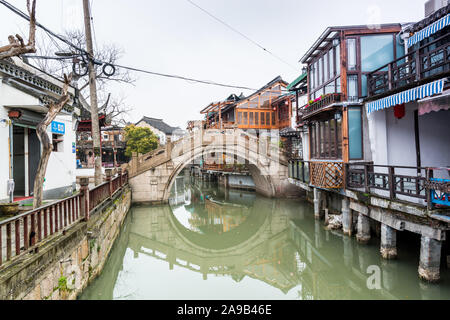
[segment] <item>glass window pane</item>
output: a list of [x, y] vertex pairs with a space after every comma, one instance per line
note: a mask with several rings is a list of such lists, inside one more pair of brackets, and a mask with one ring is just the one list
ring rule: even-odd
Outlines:
[[356, 70], [356, 39], [347, 39], [347, 58], [348, 70]]
[[363, 72], [370, 72], [375, 70], [385, 65], [394, 60], [393, 35], [375, 35], [373, 36], [361, 36], [361, 67]]
[[269, 126], [270, 126], [270, 112], [266, 112], [266, 125]]
[[336, 93], [341, 93], [341, 80], [339, 76], [336, 80]]
[[242, 112], [238, 112], [238, 124], [242, 124]]
[[265, 118], [264, 113], [261, 113], [261, 125], [265, 125]]
[[270, 113], [272, 114], [272, 126], [275, 126], [275, 112]]
[[329, 59], [328, 59], [329, 57], [327, 53], [324, 56], [324, 79], [325, 83], [330, 77], [329, 76]]
[[327, 94], [334, 93], [335, 91], [335, 83], [333, 80], [332, 82], [326, 85], [325, 88], [325, 94]]
[[259, 125], [259, 112], [255, 112], [255, 125]]
[[315, 64], [315, 87], [318, 87], [319, 83], [319, 76], [318, 61]]
[[361, 107], [348, 107], [348, 116], [349, 138], [349, 159], [360, 159], [363, 157], [362, 152], [362, 134]]
[[336, 121], [337, 127], [337, 137], [338, 142], [337, 147], [338, 153], [337, 158], [340, 159], [342, 158], [342, 118], [341, 118]]
[[341, 60], [340, 55], [340, 44], [335, 47], [335, 48], [336, 66], [336, 74], [339, 75], [340, 75]]
[[321, 57], [319, 61], [319, 86], [323, 84], [323, 57]]
[[358, 97], [358, 76], [356, 75], [350, 75], [347, 77], [348, 95], [348, 99], [350, 100], [357, 99]]
[[250, 121], [249, 124], [252, 125], [254, 124], [254, 113], [252, 112], [250, 112], [250, 118], [249, 116]]
[[367, 97], [367, 75], [363, 74], [361, 77], [361, 91], [362, 91], [361, 93], [362, 97]]
[[329, 56], [329, 79], [332, 79], [334, 76], [334, 60], [333, 49], [331, 49], [328, 54]]
[[247, 125], [248, 123], [248, 113], [246, 112], [244, 112], [244, 124]]

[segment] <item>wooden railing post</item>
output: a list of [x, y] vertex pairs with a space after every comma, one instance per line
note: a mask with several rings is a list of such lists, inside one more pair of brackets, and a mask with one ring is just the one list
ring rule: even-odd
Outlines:
[[[427, 208], [429, 211], [433, 210], [433, 206], [431, 194], [431, 188], [429, 187], [428, 186], [426, 190], [427, 204]], [[426, 171], [426, 181], [428, 185], [431, 182], [431, 178], [433, 178], [433, 170], [429, 168], [427, 168]]]
[[364, 184], [365, 192], [368, 193], [369, 193], [368, 178], [368, 165], [366, 164], [364, 164]]
[[395, 189], [395, 169], [393, 166], [389, 166], [388, 179], [390, 194], [390, 198], [391, 200], [395, 199], [396, 194]]
[[119, 183], [119, 187], [120, 189], [123, 185], [123, 181], [122, 168], [119, 167], [117, 170], [118, 171]]
[[[80, 181], [80, 187], [81, 185], [80, 192], [81, 196], [80, 199], [80, 203], [81, 213], [84, 218], [85, 221], [88, 221], [90, 217], [89, 202], [90, 202], [89, 197], [89, 178], [81, 178]], [[62, 222], [61, 220], [61, 224], [62, 226]]]
[[111, 198], [114, 192], [113, 188], [112, 177], [112, 169], [106, 169], [105, 172], [106, 176], [106, 180], [109, 184], [109, 197]]

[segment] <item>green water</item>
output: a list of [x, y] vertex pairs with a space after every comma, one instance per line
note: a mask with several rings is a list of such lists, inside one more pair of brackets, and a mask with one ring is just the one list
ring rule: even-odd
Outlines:
[[379, 252], [379, 241], [375, 236], [368, 245], [360, 245], [354, 239], [324, 228], [323, 222], [314, 221], [312, 205], [299, 200], [268, 199], [250, 192], [226, 191], [204, 181], [190, 185], [178, 184], [170, 205], [162, 206], [132, 207], [102, 273], [83, 293], [80, 298], [88, 300], [97, 299], [211, 299], [216, 300], [239, 299], [439, 299], [450, 299], [450, 281], [449, 270], [442, 266], [442, 282], [437, 285], [428, 285], [418, 280], [419, 237], [399, 238], [398, 257], [396, 261], [382, 261]]

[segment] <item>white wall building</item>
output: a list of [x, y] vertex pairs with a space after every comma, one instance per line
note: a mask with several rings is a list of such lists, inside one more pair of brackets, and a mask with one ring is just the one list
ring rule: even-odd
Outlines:
[[[0, 156], [0, 201], [9, 201], [7, 186], [9, 178], [15, 181], [14, 196], [17, 200], [33, 196], [34, 179], [41, 154], [41, 145], [36, 133], [36, 126], [43, 118], [47, 110], [47, 104], [59, 98], [62, 92], [63, 82], [25, 63], [18, 58], [0, 61], [0, 147], [3, 152]], [[48, 129], [48, 134], [55, 148], [50, 157], [44, 183], [44, 199], [51, 199], [61, 198], [72, 194], [75, 184], [76, 152], [75, 144], [76, 140], [76, 121], [73, 110], [78, 110], [74, 105], [75, 88], [70, 87], [69, 92], [71, 99]]]
[[161, 119], [152, 118], [148, 117], [143, 117], [140, 121], [136, 123], [136, 127], [142, 127], [151, 129], [151, 131], [159, 137], [160, 145], [165, 145], [167, 142], [167, 138], [171, 138], [171, 141], [176, 141], [182, 138], [186, 133], [186, 132], [178, 127], [173, 127], [167, 124]]

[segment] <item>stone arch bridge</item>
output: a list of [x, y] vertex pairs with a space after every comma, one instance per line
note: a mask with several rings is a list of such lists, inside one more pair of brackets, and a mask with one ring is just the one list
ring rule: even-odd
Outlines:
[[254, 180], [257, 192], [268, 197], [285, 197], [297, 195], [300, 189], [288, 182], [288, 163], [285, 153], [279, 146], [279, 137], [278, 132], [258, 137], [252, 134], [239, 130], [217, 130], [212, 129], [196, 131], [175, 142], [168, 141], [167, 145], [144, 155], [134, 154], [130, 163], [125, 166], [129, 174], [129, 180], [133, 193], [133, 203], [164, 203], [168, 202], [172, 185], [176, 177], [187, 165], [192, 164], [195, 160], [212, 153], [224, 154], [235, 159], [244, 159]]

